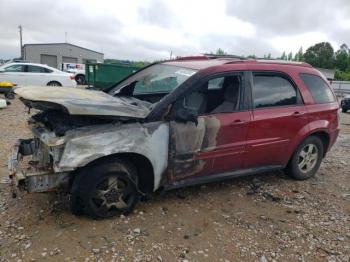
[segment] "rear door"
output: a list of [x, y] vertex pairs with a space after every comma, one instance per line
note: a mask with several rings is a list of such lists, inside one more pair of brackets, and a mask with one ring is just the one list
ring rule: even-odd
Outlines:
[[44, 67], [33, 65], [27, 65], [26, 68], [26, 74], [25, 72], [26, 78], [26, 85], [31, 85], [46, 86], [47, 84], [50, 80], [50, 76], [51, 70], [48, 69]]
[[251, 76], [252, 83], [253, 117], [249, 124], [249, 129], [247, 139], [247, 151], [245, 159], [245, 168], [254, 168], [266, 166], [281, 166], [285, 165], [290, 155], [286, 153], [288, 147], [293, 139], [301, 129], [307, 126], [308, 121], [305, 108], [298, 89], [291, 79], [287, 75], [277, 72], [253, 72]]

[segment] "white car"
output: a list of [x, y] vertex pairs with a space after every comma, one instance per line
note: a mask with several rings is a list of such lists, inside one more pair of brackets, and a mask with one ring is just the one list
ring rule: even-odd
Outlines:
[[52, 67], [46, 65], [33, 63], [24, 63], [16, 62], [14, 63], [10, 63], [0, 66], [0, 81], [7, 81], [15, 84], [20, 87], [27, 86], [55, 86], [76, 87], [77, 83], [76, 83], [74, 75], [64, 72]]

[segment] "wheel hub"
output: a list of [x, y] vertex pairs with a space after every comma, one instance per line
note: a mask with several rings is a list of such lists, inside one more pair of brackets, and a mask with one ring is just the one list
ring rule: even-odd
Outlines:
[[110, 189], [105, 195], [104, 195], [107, 202], [108, 203], [112, 203], [117, 202], [119, 198], [119, 194], [115, 188]]
[[308, 144], [310, 145], [306, 145], [301, 151], [299, 157], [299, 162], [298, 164], [301, 171], [305, 173], [311, 171], [314, 167], [316, 164], [318, 156], [318, 150], [316, 146], [312, 144]]

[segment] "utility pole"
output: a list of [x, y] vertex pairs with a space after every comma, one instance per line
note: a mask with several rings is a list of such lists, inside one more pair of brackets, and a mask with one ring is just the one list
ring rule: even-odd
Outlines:
[[23, 57], [23, 51], [22, 36], [22, 27], [20, 24], [19, 26], [18, 29], [19, 27], [20, 39], [20, 54], [21, 56], [20, 58], [22, 61]]
[[170, 52], [170, 61], [172, 58], [172, 49]]

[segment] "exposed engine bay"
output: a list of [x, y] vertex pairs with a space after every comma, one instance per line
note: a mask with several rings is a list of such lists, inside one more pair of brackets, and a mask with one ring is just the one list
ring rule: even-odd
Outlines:
[[40, 123], [50, 130], [54, 132], [57, 136], [61, 136], [65, 135], [66, 131], [73, 129], [92, 125], [105, 124], [116, 123], [120, 121], [112, 118], [100, 118], [92, 116], [88, 116], [70, 115], [62, 111], [56, 110], [48, 110], [46, 111], [42, 111], [32, 116], [30, 120], [29, 119], [29, 124], [33, 124]]

